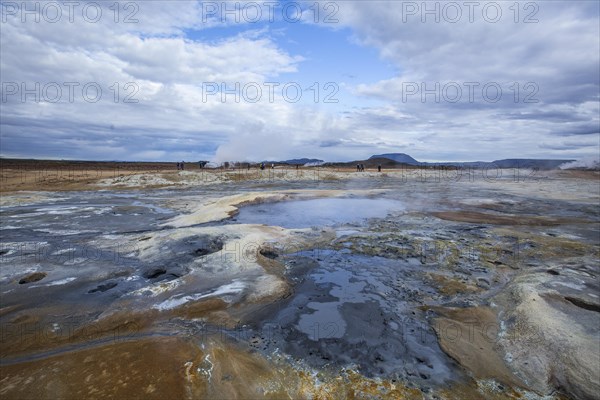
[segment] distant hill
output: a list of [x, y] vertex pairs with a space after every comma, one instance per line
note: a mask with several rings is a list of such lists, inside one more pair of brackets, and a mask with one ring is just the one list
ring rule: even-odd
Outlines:
[[323, 163], [325, 161], [318, 159], [300, 158], [298, 159], [293, 159], [284, 161], [280, 161], [280, 163], [284, 164], [299, 165], [319, 163]]
[[388, 154], [374, 155], [369, 158], [370, 161], [376, 160], [387, 159], [395, 162], [399, 164], [404, 164], [414, 166], [438, 166], [459, 167], [482, 168], [528, 168], [544, 170], [555, 169], [559, 168], [561, 165], [575, 161], [567, 159], [503, 159], [490, 162], [479, 161], [469, 162], [437, 162], [433, 163], [425, 162], [420, 162], [408, 155], [403, 153], [386, 153]]
[[392, 160], [396, 162], [411, 165], [418, 165], [422, 164], [410, 156], [406, 154], [402, 153], [386, 153], [388, 154], [375, 155], [371, 156], [368, 160], [375, 159], [381, 159], [383, 158]]
[[575, 161], [576, 160], [542, 159], [504, 159], [502, 160], [497, 160], [492, 162], [492, 164], [499, 168], [528, 168], [551, 169], [556, 169], [561, 165], [567, 163]]

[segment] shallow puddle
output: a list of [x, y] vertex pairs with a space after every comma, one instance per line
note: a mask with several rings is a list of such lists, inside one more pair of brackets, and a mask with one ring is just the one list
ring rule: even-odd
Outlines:
[[402, 203], [396, 200], [363, 198], [327, 198], [323, 199], [317, 199], [258, 204], [241, 207], [239, 213], [235, 218], [235, 223], [250, 224], [263, 224], [288, 228], [304, 228], [314, 226], [330, 226], [348, 223], [359, 223], [370, 218], [384, 218], [391, 212], [404, 210]]

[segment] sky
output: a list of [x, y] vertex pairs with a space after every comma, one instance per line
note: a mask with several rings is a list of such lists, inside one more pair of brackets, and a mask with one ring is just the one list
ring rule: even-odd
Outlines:
[[594, 1], [303, 1], [81, 1], [1, 1], [0, 44], [0, 156], [26, 158], [149, 161], [262, 161], [306, 157], [332, 161], [351, 161], [383, 153], [406, 153], [421, 161], [489, 161], [507, 158], [597, 159], [600, 149], [600, 2]]

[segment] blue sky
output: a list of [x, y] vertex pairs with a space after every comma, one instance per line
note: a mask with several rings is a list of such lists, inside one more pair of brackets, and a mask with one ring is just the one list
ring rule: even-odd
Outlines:
[[[268, 6], [261, 2], [153, 1], [122, 2], [117, 16], [112, 2], [102, 2], [101, 16], [94, 20], [97, 2], [80, 2], [69, 21], [67, 8], [59, 3], [61, 19], [48, 1], [26, 3], [27, 14], [18, 2], [2, 1], [0, 64], [2, 85], [0, 119], [1, 156], [70, 159], [172, 161], [205, 159], [215, 161], [279, 159], [314, 157], [332, 161], [362, 159], [378, 153], [402, 152], [424, 161], [464, 161], [509, 158], [597, 158], [600, 150], [599, 115], [600, 60], [599, 3], [595, 1], [481, 2], [471, 11], [461, 2], [427, 2], [428, 13], [422, 8], [423, 2], [398, 1], [278, 2], [273, 23], [267, 19]], [[292, 9], [303, 7], [303, 19], [295, 24], [281, 17], [282, 8]], [[260, 6], [264, 18], [254, 24], [244, 17], [243, 8]], [[222, 86], [231, 89], [239, 85], [239, 102], [231, 92], [223, 99], [217, 90]], [[224, 6], [231, 10], [237, 2], [240, 12], [223, 16]], [[317, 22], [311, 9], [316, 4], [321, 9]], [[297, 86], [303, 90], [298, 101], [293, 98]], [[324, 20], [328, 11], [338, 22]], [[263, 94], [259, 99], [252, 93], [258, 87]]]

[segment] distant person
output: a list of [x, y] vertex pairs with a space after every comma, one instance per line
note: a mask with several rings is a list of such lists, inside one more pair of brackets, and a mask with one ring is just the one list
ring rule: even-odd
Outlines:
[[260, 169], [263, 170], [265, 169], [265, 164], [263, 161], [260, 165]]
[[180, 170], [180, 163], [178, 162], [176, 163], [177, 169], [178, 170]]
[[184, 162], [183, 161], [179, 164], [181, 164], [181, 170], [184, 170]]
[[271, 164], [271, 169], [274, 169], [275, 167], [274, 163]]
[[378, 172], [381, 172], [381, 164], [379, 164], [377, 168], [378, 168]]
[[358, 172], [360, 172], [360, 164], [358, 164], [356, 165], [357, 171]]
[[360, 164], [360, 171], [362, 172], [366, 171], [365, 170], [364, 164]]

